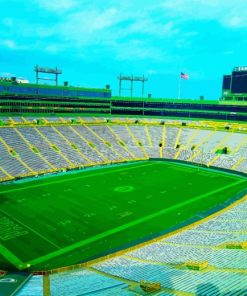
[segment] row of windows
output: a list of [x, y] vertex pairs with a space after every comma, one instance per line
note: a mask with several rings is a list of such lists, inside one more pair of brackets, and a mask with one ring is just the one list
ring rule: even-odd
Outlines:
[[37, 102], [37, 101], [41, 102], [42, 105], [44, 101], [45, 102], [60, 102], [62, 103], [67, 102], [71, 103], [75, 102], [80, 103], [94, 103], [108, 105], [110, 104], [110, 100], [97, 99], [93, 99], [86, 97], [85, 98], [79, 97], [39, 97], [35, 96], [15, 95], [11, 94], [5, 95], [1, 95], [1, 92], [0, 94], [0, 103], [1, 101], [2, 100], [7, 101], [5, 100], [14, 101], [12, 100], [16, 101], [25, 102], [23, 101], [32, 102]]
[[115, 107], [119, 106], [132, 107], [142, 107], [144, 103], [140, 101], [139, 102], [123, 101], [112, 101], [112, 106], [117, 106]]
[[112, 106], [115, 107], [136, 107], [153, 108], [181, 110], [186, 109], [196, 110], [215, 111], [219, 111], [240, 112], [247, 112], [247, 106], [231, 106], [233, 105], [228, 106], [224, 105], [196, 104], [181, 103], [157, 102], [141, 102], [119, 101], [112, 101]]
[[6, 102], [1, 102], [0, 100], [0, 106], [16, 106], [23, 107], [39, 107], [58, 108], [62, 108], [60, 107], [67, 108], [110, 108], [110, 105], [93, 104], [88, 105], [88, 104], [80, 104], [75, 105], [71, 104], [47, 104], [41, 103], [23, 102], [10, 102], [12, 101]]
[[41, 95], [62, 96], [68, 96], [68, 97], [72, 96], [93, 97], [106, 98], [110, 98], [112, 93], [108, 92], [101, 92], [86, 90], [70, 90], [62, 89], [42, 88], [35, 87], [15, 86], [0, 86], [0, 92], [17, 94], [36, 95]]
[[190, 118], [197, 118], [214, 119], [225, 120], [229, 120], [246, 121], [247, 119], [247, 115], [227, 114], [218, 113], [210, 114], [212, 113], [194, 112], [188, 112], [180, 111], [182, 112], [169, 111], [165, 111], [167, 112], [161, 111], [149, 110], [144, 112], [144, 115], [161, 116], [183, 117]]
[[209, 114], [201, 112], [188, 112], [180, 111], [182, 112], [170, 111], [160, 111], [152, 110], [144, 111], [144, 113], [140, 110], [127, 110], [121, 109], [123, 110], [112, 110], [112, 114], [117, 115], [134, 115], [155, 116], [180, 117], [191, 118], [195, 118], [216, 119], [245, 121], [247, 120], [247, 116], [227, 114], [218, 113], [216, 114]]
[[235, 97], [229, 96], [231, 97], [226, 96], [225, 98], [224, 96], [224, 100], [231, 101], [247, 101], [247, 97]]
[[76, 109], [72, 110], [60, 109], [38, 109], [24, 109], [12, 108], [10, 109], [1, 109], [1, 113], [10, 113], [14, 114], [17, 113], [21, 114], [26, 113], [46, 113], [50, 114], [57, 113], [72, 113], [70, 114], [77, 113], [81, 113], [100, 114], [109, 114], [111, 113], [107, 110], [102, 109], [100, 110], [80, 110]]
[[133, 115], [156, 116], [166, 116], [194, 118], [220, 119], [226, 120], [230, 120], [247, 121], [247, 115], [230, 114], [226, 114], [218, 113], [213, 114], [201, 112], [176, 111], [144, 110], [116, 109], [110, 111], [110, 109], [100, 109], [96, 110], [88, 109], [87, 108], [82, 110], [78, 109], [62, 109], [58, 108], [54, 109], [36, 109], [14, 108], [8, 108], [4, 109], [1, 109], [1, 113], [15, 113], [50, 113], [48, 114], [59, 113], [70, 114], [77, 113], [103, 114], [124, 115]]

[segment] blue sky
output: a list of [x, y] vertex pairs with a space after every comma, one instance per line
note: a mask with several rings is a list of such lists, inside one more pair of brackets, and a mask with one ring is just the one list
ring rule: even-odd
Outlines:
[[[13, 75], [34, 81], [34, 75], [33, 68], [35, 64], [52, 67], [57, 66], [64, 71], [59, 83], [67, 80], [72, 85], [77, 85], [89, 87], [103, 87], [109, 83], [115, 95], [118, 91], [118, 82], [117, 77], [120, 73], [128, 75], [146, 75], [149, 80], [146, 85], [145, 93], [151, 93], [153, 97], [177, 97], [178, 87], [178, 78], [181, 71], [189, 74], [191, 78], [187, 81], [182, 81], [181, 97], [197, 99], [200, 95], [204, 95], [206, 99], [218, 99], [221, 93], [222, 74], [230, 73], [234, 66], [247, 66], [247, 0], [157, 0], [109, 1], [95, 0], [91, 1], [85, 0], [0, 0], [1, 7], [0, 32], [0, 76]], [[137, 83], [135, 87], [135, 96], [141, 95], [141, 86]], [[128, 95], [127, 91], [123, 94]]]

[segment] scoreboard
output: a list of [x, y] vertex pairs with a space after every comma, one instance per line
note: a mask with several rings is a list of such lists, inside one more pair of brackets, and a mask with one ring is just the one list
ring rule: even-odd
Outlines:
[[231, 91], [233, 93], [239, 94], [240, 93], [247, 93], [247, 66], [246, 68], [245, 66], [246, 70], [238, 71], [233, 71], [232, 74]]
[[223, 100], [230, 100], [247, 101], [247, 66], [243, 66], [239, 67], [234, 67], [231, 75], [223, 75], [222, 92]]

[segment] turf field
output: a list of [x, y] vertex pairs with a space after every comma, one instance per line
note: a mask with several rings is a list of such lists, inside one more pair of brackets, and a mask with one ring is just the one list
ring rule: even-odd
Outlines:
[[42, 178], [27, 182], [4, 185], [0, 185], [0, 269], [14, 266], [19, 269], [40, 270], [49, 269], [81, 262], [110, 250], [142, 239], [171, 227], [220, 204], [247, 188], [247, 178], [201, 168], [161, 161], [144, 161], [144, 162], [113, 166], [82, 171], [72, 174], [67, 174]]

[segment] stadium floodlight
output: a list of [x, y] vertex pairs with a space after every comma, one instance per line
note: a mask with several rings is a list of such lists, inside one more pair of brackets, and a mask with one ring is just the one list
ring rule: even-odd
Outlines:
[[[38, 84], [38, 81], [41, 80], [50, 80], [55, 81], [57, 87], [58, 83], [58, 75], [62, 74], [62, 70], [57, 68], [57, 67], [54, 68], [40, 67], [37, 65], [34, 68], [35, 73], [36, 71], [36, 84]], [[43, 78], [39, 77], [39, 73], [43, 73], [56, 75], [55, 76], [55, 78]]]
[[122, 86], [122, 81], [130, 81], [130, 89], [126, 89], [131, 91], [130, 92], [131, 98], [133, 95], [133, 82], [142, 82], [142, 97], [144, 97], [144, 85], [147, 80], [148, 82], [148, 78], [143, 76], [132, 76], [134, 75], [128, 76], [120, 74], [118, 77], [119, 83], [119, 95], [121, 98], [121, 93], [123, 89]]

